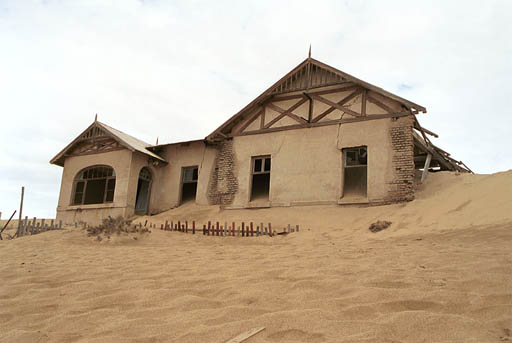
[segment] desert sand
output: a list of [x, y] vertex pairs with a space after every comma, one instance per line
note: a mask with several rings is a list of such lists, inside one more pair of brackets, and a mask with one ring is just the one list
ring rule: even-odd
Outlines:
[[[300, 223], [301, 232], [276, 237], [210, 237], [157, 230], [137, 240], [116, 237], [98, 242], [86, 236], [83, 230], [73, 228], [0, 242], [0, 342], [224, 342], [247, 330], [262, 326], [266, 328], [246, 342], [512, 342], [512, 171], [490, 175], [460, 175], [444, 172], [429, 175], [425, 184], [421, 185], [413, 202], [386, 206], [364, 207], [301, 207], [221, 211], [218, 207], [184, 206], [146, 219], [156, 224], [171, 220], [271, 222], [274, 227]], [[392, 221], [391, 227], [376, 234], [368, 230], [369, 225], [378, 220]]]

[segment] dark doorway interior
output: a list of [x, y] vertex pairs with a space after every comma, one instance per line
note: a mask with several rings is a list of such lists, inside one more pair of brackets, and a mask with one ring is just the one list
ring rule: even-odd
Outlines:
[[181, 203], [183, 203], [195, 201], [197, 190], [198, 171], [198, 167], [197, 166], [193, 167], [186, 167], [182, 169], [182, 184]]
[[270, 156], [260, 156], [258, 157], [253, 157], [252, 162], [252, 174], [251, 201], [260, 200], [269, 200], [270, 179], [271, 161]]
[[367, 196], [367, 147], [358, 147], [356, 148], [351, 148], [343, 149], [344, 171], [344, 178], [343, 197], [366, 198]]
[[149, 199], [151, 187], [152, 180], [151, 173], [147, 167], [141, 169], [139, 175], [138, 184], [136, 197], [135, 214], [139, 215], [143, 215], [147, 214], [149, 206]]

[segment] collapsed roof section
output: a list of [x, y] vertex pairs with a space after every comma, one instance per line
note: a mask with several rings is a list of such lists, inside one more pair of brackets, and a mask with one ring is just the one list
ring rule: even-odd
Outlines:
[[439, 170], [443, 170], [474, 173], [462, 162], [455, 159], [447, 152], [433, 144], [427, 136], [428, 135], [438, 138], [438, 135], [433, 132], [422, 127], [416, 117], [415, 118], [413, 133], [414, 147], [414, 163], [416, 169], [433, 168], [439, 168]]
[[66, 157], [73, 155], [75, 149], [80, 145], [85, 143], [88, 150], [83, 150], [81, 154], [106, 151], [115, 149], [115, 146], [107, 142], [107, 140], [115, 141], [120, 148], [125, 148], [133, 152], [138, 152], [146, 155], [155, 160], [166, 163], [165, 159], [164, 159], [153, 152], [148, 150], [152, 145], [142, 141], [96, 120], [60, 152], [49, 162], [64, 167], [64, 162]]

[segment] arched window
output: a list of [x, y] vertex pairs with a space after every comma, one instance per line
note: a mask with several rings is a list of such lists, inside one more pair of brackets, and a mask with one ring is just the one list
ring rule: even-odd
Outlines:
[[113, 202], [115, 186], [115, 173], [112, 167], [106, 166], [93, 166], [85, 169], [79, 172], [75, 178], [74, 182], [72, 204], [75, 205], [97, 204]]

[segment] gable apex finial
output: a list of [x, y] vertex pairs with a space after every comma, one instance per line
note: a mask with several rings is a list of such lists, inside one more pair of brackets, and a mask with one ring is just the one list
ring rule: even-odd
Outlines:
[[309, 47], [308, 57], [310, 60], [311, 56], [311, 43]]
[[95, 123], [98, 119], [98, 115], [96, 112], [95, 117], [95, 121], [94, 119]]

